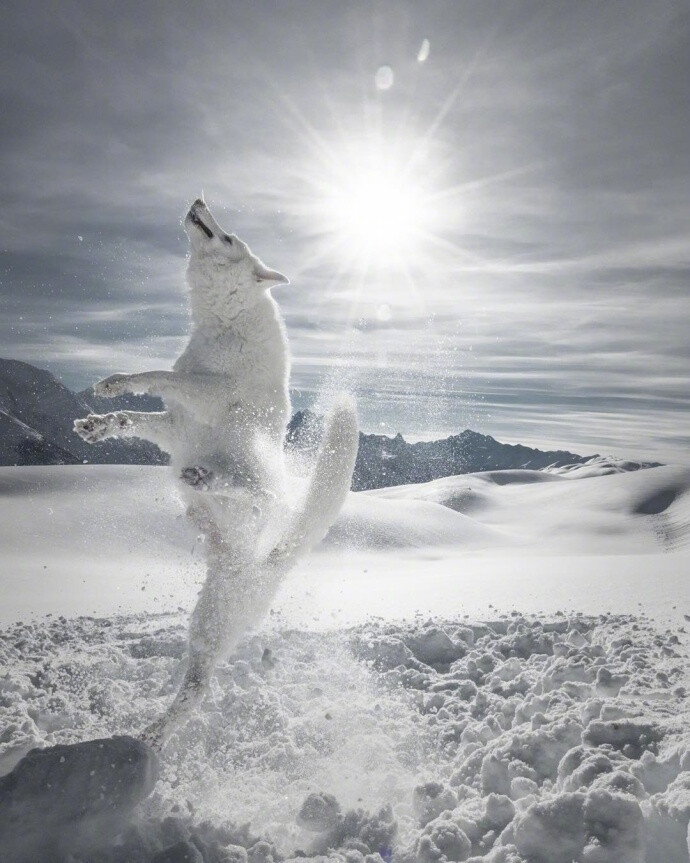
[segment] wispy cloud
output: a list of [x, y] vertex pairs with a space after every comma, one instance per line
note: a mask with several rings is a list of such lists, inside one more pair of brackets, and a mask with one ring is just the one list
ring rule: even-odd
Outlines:
[[[7, 9], [2, 55], [3, 130], [0, 169], [5, 197], [0, 217], [3, 353], [48, 366], [78, 388], [111, 371], [170, 365], [188, 323], [183, 276], [186, 245], [179, 221], [186, 204], [204, 188], [221, 221], [244, 237], [268, 263], [290, 274], [294, 283], [278, 295], [291, 332], [295, 402], [301, 405], [336, 375], [357, 389], [365, 428], [433, 435], [471, 425], [509, 440], [684, 459], [690, 388], [688, 271], [690, 118], [686, 100], [690, 15], [685, 4], [669, 0], [620, 4], [541, 2], [322, 4], [171, 4], [156, 8], [125, 0], [112, 7], [67, 0], [57, 16], [48, 2]], [[438, 217], [425, 243], [406, 260], [406, 271], [360, 273], [356, 249], [346, 258], [309, 213], [324, 164], [341, 159], [343, 144], [375, 133], [394, 154], [406, 153], [415, 178], [427, 186]], [[373, 74], [384, 62], [394, 70], [394, 86], [378, 93]], [[431, 53], [423, 65], [416, 60], [422, 38], [430, 39]]]

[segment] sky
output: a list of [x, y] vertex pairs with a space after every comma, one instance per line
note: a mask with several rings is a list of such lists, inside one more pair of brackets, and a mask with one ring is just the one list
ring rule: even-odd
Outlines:
[[187, 245], [181, 222], [187, 207], [202, 192], [219, 222], [245, 240], [268, 265], [289, 275], [291, 284], [274, 290], [287, 324], [291, 346], [293, 406], [305, 407], [337, 388], [351, 388], [357, 396], [363, 429], [419, 439], [445, 436], [468, 427], [509, 442], [686, 463], [690, 431], [690, 51], [690, 6], [683, 0], [598, 0], [373, 2], [312, 0], [224, 2], [6, 1], [0, 28], [0, 176], [5, 199], [0, 218], [0, 354], [48, 368], [75, 390], [114, 372], [171, 367], [189, 328], [184, 270]]

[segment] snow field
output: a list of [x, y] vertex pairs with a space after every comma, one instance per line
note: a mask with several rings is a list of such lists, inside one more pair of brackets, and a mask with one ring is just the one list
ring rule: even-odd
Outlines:
[[[305, 857], [347, 861], [490, 861], [494, 863], [687, 863], [690, 795], [686, 658], [680, 635], [625, 616], [526, 618], [515, 613], [481, 624], [462, 618], [444, 621], [372, 622], [345, 630], [313, 633], [277, 626], [247, 639], [234, 657], [218, 669], [211, 695], [196, 718], [163, 750], [161, 778], [137, 821], [126, 825], [101, 849], [73, 859], [90, 863], [149, 862], [168, 847], [192, 843], [202, 861], [246, 860], [260, 863]], [[0, 771], [5, 774], [29, 748], [124, 733], [134, 734], [160, 711], [174, 692], [184, 647], [184, 621], [177, 616], [49, 619], [7, 628], [0, 636], [0, 713]]]
[[[285, 581], [261, 632], [245, 639], [236, 655], [219, 667], [203, 709], [163, 750], [160, 780], [135, 821], [120, 820], [96, 848], [73, 850], [69, 863], [275, 862], [303, 857], [345, 863], [442, 863], [463, 860], [516, 863], [690, 863], [687, 834], [690, 817], [690, 779], [685, 632], [690, 615], [686, 578], [690, 547], [690, 470], [671, 466], [631, 472], [604, 461], [568, 472], [491, 471], [350, 496], [341, 517], [322, 546]], [[203, 574], [203, 543], [186, 526], [164, 468], [77, 466], [0, 469], [0, 539], [3, 555], [0, 649], [0, 780], [32, 749], [138, 732], [168, 706], [184, 672], [187, 617]], [[25, 863], [3, 839], [3, 803], [0, 798], [0, 861]], [[38, 817], [27, 809], [24, 829]]]
[[[421, 607], [436, 615], [459, 610], [481, 617], [517, 607], [534, 613], [562, 610], [648, 612], [659, 620], [681, 622], [690, 608], [684, 575], [690, 560], [690, 469], [670, 466], [622, 473], [620, 463], [600, 461], [595, 468], [601, 475], [589, 476], [587, 465], [564, 475], [530, 471], [500, 471], [445, 478], [433, 482], [350, 495], [336, 524], [315, 554], [289, 575], [276, 607], [294, 606], [294, 624], [319, 615], [346, 625], [371, 613], [403, 618]], [[0, 468], [0, 546], [2, 553], [0, 624], [50, 612], [70, 616], [191, 609], [205, 573], [203, 543], [187, 523], [166, 467], [78, 466]], [[291, 595], [303, 594], [297, 603]]]

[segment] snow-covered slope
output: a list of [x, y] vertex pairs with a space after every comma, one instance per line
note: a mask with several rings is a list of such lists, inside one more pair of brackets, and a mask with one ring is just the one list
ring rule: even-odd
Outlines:
[[[316, 554], [293, 574], [290, 584], [320, 597], [320, 605], [356, 609], [356, 602], [336, 600], [325, 592], [343, 589], [366, 569], [383, 574], [379, 580], [367, 578], [356, 584], [377, 607], [386, 603], [385, 587], [394, 576], [410, 600], [398, 606], [401, 613], [437, 592], [439, 601], [450, 579], [455, 607], [485, 608], [503, 595], [518, 596], [521, 580], [537, 599], [573, 596], [586, 600], [614, 591], [616, 580], [634, 582], [645, 597], [655, 591], [645, 574], [650, 566], [669, 574], [668, 589], [675, 583], [675, 558], [666, 551], [688, 552], [690, 513], [690, 469], [667, 466], [641, 471], [580, 478], [529, 471], [500, 471], [446, 478], [427, 483], [351, 494], [338, 521]], [[0, 540], [5, 568], [0, 584], [4, 597], [0, 618], [9, 621], [28, 612], [109, 612], [119, 607], [143, 611], [153, 595], [163, 607], [191, 604], [200, 576], [201, 545], [187, 525], [166, 468], [78, 465], [66, 467], [0, 468]], [[426, 588], [421, 592], [415, 574], [423, 569]], [[654, 564], [641, 560], [640, 555], [654, 556]], [[538, 587], [545, 579], [551, 583], [548, 591]]]
[[[16, 619], [36, 610], [40, 613], [111, 612], [123, 606], [141, 610], [156, 602], [190, 601], [200, 573], [200, 556], [194, 533], [189, 530], [181, 508], [168, 483], [167, 470], [155, 467], [77, 465], [40, 467], [0, 468], [0, 544], [2, 559], [0, 620]], [[151, 597], [145, 592], [151, 579], [157, 586]]]
[[[188, 529], [165, 467], [75, 466], [0, 469], [1, 624], [49, 612], [51, 617], [0, 627], [0, 861], [52, 863], [58, 838], [76, 863], [228, 863], [271, 863], [302, 858], [339, 863], [688, 863], [690, 756], [686, 631], [690, 613], [690, 469], [671, 467], [588, 476], [516, 470], [487, 472], [351, 495], [338, 522], [319, 550], [286, 580], [263, 627], [217, 670], [211, 694], [191, 723], [163, 749], [160, 778], [138, 816], [113, 814], [106, 832], [87, 830], [112, 775], [96, 744], [71, 766], [69, 750], [47, 751], [66, 780], [59, 792], [29, 778], [28, 749], [138, 732], [169, 703], [182, 667], [187, 619], [202, 574], [199, 539]], [[83, 820], [92, 848], [71, 847], [75, 818]]]
[[542, 469], [548, 473], [574, 477], [601, 476], [613, 473], [631, 472], [654, 466], [661, 466], [657, 463], [647, 463], [639, 462], [607, 456], [596, 455], [584, 461], [565, 465], [551, 465]]
[[527, 471], [498, 471], [444, 478], [429, 483], [378, 490], [367, 495], [375, 494], [378, 499], [434, 502], [462, 514], [495, 531], [495, 544], [510, 544], [509, 537], [516, 543], [528, 544], [535, 553], [567, 552], [576, 554], [653, 552], [685, 545], [689, 542], [688, 519], [690, 512], [690, 469], [665, 466], [642, 471], [592, 473], [584, 469], [562, 474]]

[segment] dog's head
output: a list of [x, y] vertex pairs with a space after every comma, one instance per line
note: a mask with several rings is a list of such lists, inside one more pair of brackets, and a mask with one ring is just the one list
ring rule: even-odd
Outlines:
[[275, 285], [288, 283], [288, 279], [281, 273], [266, 266], [237, 235], [226, 233], [216, 221], [202, 199], [197, 199], [191, 206], [184, 220], [185, 229], [190, 242], [190, 256], [187, 276], [194, 301], [207, 312], [223, 318], [234, 317], [238, 311], [255, 305], [263, 292]]

